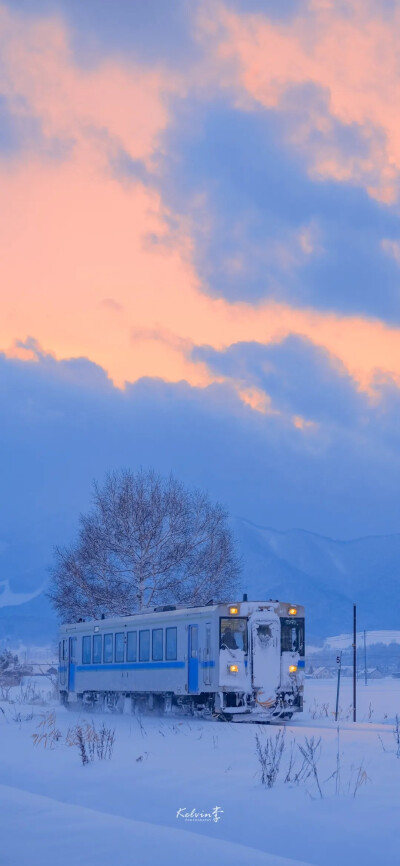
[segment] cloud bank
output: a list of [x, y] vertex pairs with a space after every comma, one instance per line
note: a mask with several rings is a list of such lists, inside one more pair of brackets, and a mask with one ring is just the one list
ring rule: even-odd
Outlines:
[[[392, 532], [397, 530], [399, 401], [397, 388], [389, 381], [380, 382], [380, 402], [375, 405], [354, 389], [344, 369], [336, 367], [323, 349], [315, 359], [315, 350], [308, 342], [290, 341], [268, 352], [255, 344], [240, 345], [225, 356], [211, 358], [206, 350], [207, 362], [227, 370], [246, 387], [249, 370], [264, 370], [258, 381], [260, 389], [268, 386], [271, 397], [267, 412], [256, 411], [243, 402], [228, 381], [201, 389], [183, 383], [166, 383], [159, 379], [143, 379], [121, 390], [112, 384], [105, 371], [83, 357], [58, 362], [51, 356], [37, 352], [35, 362], [0, 357], [0, 412], [3, 420], [0, 431], [0, 464], [3, 498], [0, 559], [2, 579], [10, 580], [13, 591], [30, 592], [43, 584], [54, 543], [65, 543], [74, 535], [79, 512], [88, 506], [93, 477], [101, 480], [110, 468], [152, 466], [164, 474], [172, 471], [190, 485], [206, 488], [212, 497], [224, 502], [232, 514], [281, 529], [304, 526], [319, 533], [348, 538], [367, 533]], [[309, 376], [308, 386], [304, 388], [304, 376]]]

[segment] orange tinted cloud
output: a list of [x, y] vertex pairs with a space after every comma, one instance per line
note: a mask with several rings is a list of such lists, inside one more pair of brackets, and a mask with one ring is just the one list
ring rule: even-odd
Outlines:
[[[43, 21], [27, 26], [23, 19], [2, 11], [0, 17], [4, 62], [1, 89], [12, 111], [39, 118], [45, 138], [67, 139], [70, 146], [59, 158], [31, 149], [0, 162], [0, 240], [1, 288], [0, 347], [31, 361], [35, 355], [13, 347], [16, 340], [31, 335], [60, 358], [83, 355], [105, 368], [118, 385], [146, 376], [158, 376], [170, 382], [184, 379], [199, 388], [218, 380], [205, 365], [191, 361], [191, 347], [207, 344], [219, 350], [241, 341], [276, 342], [291, 333], [303, 334], [340, 358], [361, 387], [367, 387], [376, 368], [400, 375], [399, 331], [378, 322], [293, 309], [286, 305], [233, 303], [205, 295], [192, 263], [192, 241], [184, 225], [166, 211], [159, 192], [150, 186], [117, 177], [109, 168], [110, 149], [117, 143], [133, 157], [151, 163], [158, 137], [169, 121], [164, 94], [182, 86], [164, 73], [112, 62], [88, 70], [77, 67], [70, 52], [67, 31], [59, 21]], [[310, 256], [318, 246], [318, 233], [313, 225], [303, 227], [299, 236], [275, 251], [290, 269], [300, 256]], [[257, 411], [270, 412], [268, 397], [256, 389], [232, 382], [242, 399]]]
[[[295, 122], [292, 132], [293, 141], [298, 147], [304, 144], [314, 175], [362, 184], [371, 195], [390, 204], [397, 198], [400, 163], [400, 123], [398, 115], [400, 96], [400, 79], [398, 73], [398, 57], [400, 45], [400, 8], [395, 9], [392, 17], [379, 14], [378, 4], [373, 8], [364, 0], [348, 0], [343, 4], [305, 0], [297, 17], [288, 22], [272, 21], [260, 14], [237, 14], [221, 6], [219, 16], [203, 17], [203, 27], [209, 32], [214, 30], [217, 41], [217, 51], [222, 67], [231, 64], [231, 80], [241, 87], [243, 93], [267, 108], [287, 108], [285, 97], [290, 87], [310, 83], [322, 89], [327, 101], [327, 110], [313, 106], [308, 117], [306, 112]], [[346, 125], [359, 124], [366, 149], [363, 153], [346, 153], [335, 144], [333, 120]], [[310, 130], [318, 131], [318, 143], [311, 143], [309, 137]]]

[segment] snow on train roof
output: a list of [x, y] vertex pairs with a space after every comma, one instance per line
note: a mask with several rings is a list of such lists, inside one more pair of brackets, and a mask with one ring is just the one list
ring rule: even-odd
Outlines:
[[[290, 607], [290, 602], [280, 602], [279, 600], [266, 599], [262, 600], [258, 600], [235, 602], [217, 602], [204, 605], [169, 605], [159, 606], [152, 608], [145, 608], [139, 611], [135, 611], [129, 614], [118, 614], [108, 617], [97, 619], [89, 618], [61, 624], [60, 629], [76, 628], [78, 626], [83, 630], [89, 626], [100, 625], [105, 626], [114, 623], [121, 623], [121, 619], [128, 621], [134, 618], [141, 617], [144, 619], [152, 618], [156, 615], [160, 614], [164, 617], [176, 616], [178, 614], [184, 615], [189, 612], [195, 610], [199, 614], [208, 614], [221, 608], [229, 610], [230, 607], [237, 606], [241, 615], [247, 615], [259, 606], [268, 606], [271, 610], [281, 606]], [[301, 605], [295, 605], [298, 610], [298, 615], [304, 616], [304, 607]]]

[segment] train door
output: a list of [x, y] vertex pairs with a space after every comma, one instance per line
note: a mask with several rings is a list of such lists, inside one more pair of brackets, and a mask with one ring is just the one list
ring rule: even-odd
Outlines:
[[68, 691], [73, 692], [75, 691], [75, 671], [77, 659], [77, 637], [69, 637], [69, 648], [68, 671]]
[[67, 639], [61, 639], [59, 646], [59, 666], [60, 686], [65, 687], [66, 683], [67, 663], [68, 647], [68, 643]]
[[211, 665], [212, 661], [211, 656], [211, 623], [206, 623], [205, 640], [205, 645], [203, 657], [203, 681], [205, 685], [211, 685]]
[[198, 625], [189, 625], [188, 630], [188, 693], [198, 693], [198, 635], [199, 629]]

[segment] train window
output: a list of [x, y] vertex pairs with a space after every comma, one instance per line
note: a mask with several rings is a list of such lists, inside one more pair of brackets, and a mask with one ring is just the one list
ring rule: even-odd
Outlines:
[[171, 627], [166, 629], [166, 638], [165, 642], [166, 646], [166, 660], [177, 660], [177, 627]]
[[68, 643], [67, 639], [64, 639], [63, 642], [63, 660], [66, 661], [68, 657]]
[[98, 634], [93, 636], [93, 664], [100, 664], [102, 660], [102, 636]]
[[192, 658], [198, 658], [198, 625], [190, 625], [189, 628], [189, 656]]
[[124, 633], [115, 633], [115, 662], [124, 662]]
[[136, 662], [137, 658], [137, 631], [127, 632], [127, 662]]
[[227, 648], [231, 650], [239, 649], [246, 653], [247, 653], [247, 619], [244, 617], [238, 618], [228, 617], [230, 618], [221, 618], [220, 623], [220, 648], [222, 649]]
[[62, 644], [60, 640], [59, 645], [59, 662], [61, 665], [62, 657]]
[[143, 630], [139, 632], [139, 661], [149, 661], [150, 639], [150, 630]]
[[298, 652], [300, 656], [304, 655], [304, 618], [299, 617], [295, 619], [291, 618], [281, 618], [281, 652]]
[[153, 629], [152, 634], [152, 659], [158, 661], [163, 659], [163, 631], [162, 627], [157, 629]]
[[91, 664], [91, 636], [84, 636], [82, 639], [82, 664]]
[[104, 663], [113, 663], [113, 635], [111, 634], [104, 635], [103, 658]]

